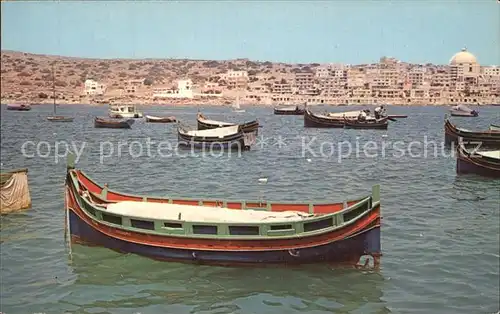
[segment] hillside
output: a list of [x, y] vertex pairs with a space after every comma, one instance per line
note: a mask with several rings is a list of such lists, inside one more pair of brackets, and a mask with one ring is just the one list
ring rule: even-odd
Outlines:
[[[52, 96], [52, 62], [55, 69], [55, 81], [57, 98], [67, 103], [97, 102], [117, 99], [130, 98], [143, 101], [151, 100], [151, 90], [159, 87], [170, 88], [174, 87], [177, 80], [187, 78], [191, 79], [196, 87], [201, 88], [207, 82], [220, 80], [220, 76], [230, 70], [244, 70], [248, 71], [250, 82], [280, 78], [291, 76], [293, 70], [307, 65], [291, 65], [279, 63], [263, 62], [254, 62], [244, 59], [222, 61], [173, 59], [145, 59], [141, 60], [127, 59], [88, 59], [34, 54], [11, 51], [1, 51], [1, 100], [13, 100], [23, 102], [41, 102], [50, 100]], [[102, 96], [94, 96], [90, 98], [83, 95], [84, 81], [91, 78], [107, 85], [106, 93]], [[130, 80], [144, 80], [144, 83], [135, 95], [123, 95], [123, 91]], [[234, 96], [229, 93], [230, 98], [224, 96], [223, 101], [227, 103]], [[218, 85], [224, 86], [224, 82]]]

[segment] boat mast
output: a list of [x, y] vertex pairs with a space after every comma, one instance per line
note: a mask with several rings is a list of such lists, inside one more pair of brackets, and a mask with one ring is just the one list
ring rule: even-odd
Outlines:
[[53, 85], [52, 83], [53, 91], [53, 109], [55, 115], [56, 113], [56, 101], [55, 84], [55, 76], [54, 65], [54, 61], [52, 64], [52, 77]]

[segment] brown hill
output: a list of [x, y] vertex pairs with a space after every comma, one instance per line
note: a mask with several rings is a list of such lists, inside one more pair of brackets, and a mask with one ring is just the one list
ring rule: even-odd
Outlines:
[[35, 102], [41, 102], [52, 99], [52, 64], [54, 64], [55, 72], [56, 97], [67, 102], [81, 102], [87, 97], [83, 95], [85, 79], [93, 79], [107, 85], [107, 90], [103, 98], [107, 98], [121, 95], [129, 80], [144, 80], [144, 84], [135, 97], [147, 99], [154, 87], [170, 87], [179, 79], [190, 78], [195, 85], [201, 86], [212, 78], [219, 76], [229, 70], [247, 70], [251, 76], [258, 74], [266, 74], [271, 77], [277, 73], [283, 74], [290, 73], [294, 66], [280, 63], [262, 62], [254, 62], [247, 59], [228, 60], [224, 61], [176, 59], [90, 59], [48, 55], [43, 55], [3, 50], [1, 54], [1, 99], [8, 100]]

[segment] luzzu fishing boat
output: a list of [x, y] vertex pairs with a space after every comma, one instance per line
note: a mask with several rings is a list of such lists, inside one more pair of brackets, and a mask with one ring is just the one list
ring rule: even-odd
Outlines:
[[[207, 119], [203, 114], [199, 113], [197, 115], [197, 120], [198, 130], [203, 130], [212, 129], [231, 126], [237, 125], [236, 123], [232, 123]], [[259, 124], [257, 120], [253, 120], [240, 124], [241, 129], [245, 133], [251, 133], [253, 132], [258, 133]]]
[[468, 149], [459, 143], [457, 150], [457, 159], [456, 170], [457, 174], [477, 174], [483, 176], [496, 178], [500, 178], [500, 150], [484, 151], [477, 151], [474, 149]]
[[154, 259], [224, 265], [259, 264], [296, 264], [325, 262], [373, 267], [378, 267], [381, 254], [380, 239], [380, 189], [378, 185], [373, 187], [371, 195], [342, 203], [323, 204], [311, 203], [298, 204], [251, 201], [203, 200], [138, 196], [115, 192], [94, 182], [82, 171], [74, 168], [74, 156], [70, 155], [68, 159], [68, 168], [66, 182], [66, 227], [73, 243], [99, 245], [118, 251], [146, 256]]
[[445, 123], [444, 127], [445, 133], [445, 144], [450, 145], [453, 143], [457, 144], [461, 138], [464, 145], [478, 145], [480, 144], [484, 147], [491, 147], [500, 148], [500, 130], [491, 129], [484, 131], [473, 131], [458, 127], [453, 124], [445, 116]]
[[254, 133], [244, 133], [240, 125], [235, 125], [213, 129], [197, 130], [190, 130], [179, 122], [178, 125], [178, 143], [180, 147], [219, 149], [238, 150], [249, 150], [251, 146], [255, 143], [255, 137]]

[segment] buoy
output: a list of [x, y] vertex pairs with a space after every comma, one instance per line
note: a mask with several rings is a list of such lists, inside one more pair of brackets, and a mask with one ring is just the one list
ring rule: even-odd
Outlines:
[[311, 159], [307, 159], [308, 162], [311, 162]]
[[263, 183], [267, 183], [268, 179], [269, 178], [259, 178], [258, 181]]

